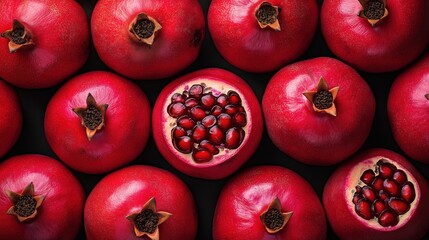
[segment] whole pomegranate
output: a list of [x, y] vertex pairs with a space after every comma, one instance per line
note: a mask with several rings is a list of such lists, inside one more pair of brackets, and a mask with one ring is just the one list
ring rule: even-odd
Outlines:
[[429, 38], [429, 1], [418, 0], [414, 1], [388, 0], [324, 0], [321, 9], [321, 27], [323, 35], [331, 51], [337, 56], [357, 69], [369, 72], [385, 72], [397, 70], [409, 64], [419, 56], [428, 44]]
[[2, 0], [0, 7], [0, 59], [2, 59], [0, 66], [0, 77], [13, 85], [24, 88], [44, 88], [56, 85], [80, 69], [86, 61], [89, 53], [89, 26], [86, 15], [82, 7], [75, 0]]
[[2, 113], [0, 115], [0, 158], [2, 157], [11, 149], [18, 139], [20, 135], [22, 127], [22, 113], [21, 108], [18, 97], [14, 89], [6, 83], [0, 79], [0, 104]]
[[421, 239], [429, 229], [429, 223], [426, 218], [429, 214], [429, 186], [427, 180], [401, 155], [386, 149], [369, 149], [356, 155], [338, 168], [327, 181], [323, 194], [323, 202], [329, 222], [334, 232], [342, 239]]
[[278, 166], [259, 166], [247, 170], [237, 175], [227, 183], [221, 192], [216, 206], [213, 224], [213, 239], [229, 239], [233, 240], [264, 239], [313, 239], [317, 240], [326, 239], [327, 228], [324, 210], [320, 201], [316, 193], [310, 184], [303, 178], [291, 170]]
[[411, 66], [397, 77], [392, 86], [389, 93], [387, 110], [393, 135], [400, 148], [409, 156], [414, 159], [424, 163], [429, 164], [429, 136], [427, 133], [429, 129], [429, 54], [426, 54], [419, 62]]
[[91, 21], [92, 39], [97, 52], [103, 62], [115, 71], [127, 77], [135, 79], [157, 79], [171, 76], [179, 72], [194, 62], [198, 55], [205, 35], [205, 23], [203, 11], [197, 0], [148, 0], [144, 1], [126, 0], [99, 0], [92, 13]]
[[375, 112], [375, 100], [372, 92], [365, 80], [351, 67], [335, 59], [326, 57], [320, 57], [299, 62], [286, 66], [274, 75], [268, 84], [262, 99], [262, 107], [269, 136], [273, 142], [280, 150], [301, 162], [312, 165], [333, 165], [345, 159], [357, 151], [362, 145], [368, 136], [371, 128]]
[[69, 170], [58, 161], [47, 156], [34, 154], [27, 154], [25, 155], [19, 155], [8, 159], [0, 164], [0, 239], [75, 239], [82, 226], [82, 218], [85, 198], [83, 189], [79, 182]]
[[316, 31], [318, 20], [318, 8], [316, 0], [291, 0], [287, 1], [279, 0], [256, 0], [252, 1], [246, 0], [212, 0], [208, 12], [208, 26], [215, 46], [222, 56], [231, 64], [243, 70], [251, 72], [267, 72], [275, 70], [296, 59], [306, 51], [310, 45]]
[[171, 165], [180, 171], [191, 176], [209, 179], [219, 179], [227, 176], [237, 170], [254, 152], [258, 146], [262, 136], [263, 128], [263, 121], [259, 103], [253, 91], [243, 79], [228, 71], [216, 68], [209, 68], [193, 72], [178, 78], [167, 85], [160, 93], [155, 104], [152, 117], [153, 133], [156, 144], [160, 152]]
[[94, 188], [89, 195], [85, 205], [84, 216], [86, 235], [89, 240], [94, 239], [141, 239], [140, 237], [153, 240], [158, 239], [195, 239], [197, 231], [197, 212], [192, 194], [185, 184], [173, 174], [165, 170], [151, 166], [133, 165], [111, 173], [102, 179]]
[[113, 73], [101, 71], [93, 71], [76, 76], [71, 79], [58, 90], [47, 105], [44, 124], [46, 137], [50, 146], [57, 156], [66, 164], [77, 171], [94, 174], [107, 172], [126, 164], [135, 159], [142, 151], [146, 145], [150, 131], [150, 105], [144, 92], [132, 82]]

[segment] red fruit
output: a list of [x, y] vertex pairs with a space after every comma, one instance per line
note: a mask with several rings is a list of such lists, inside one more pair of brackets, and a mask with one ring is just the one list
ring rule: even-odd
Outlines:
[[[429, 229], [429, 223], [426, 218], [429, 214], [429, 185], [427, 181], [410, 162], [400, 155], [387, 149], [369, 149], [356, 155], [339, 166], [327, 181], [323, 193], [323, 202], [329, 222], [335, 234], [341, 239], [421, 239]], [[364, 189], [369, 188], [367, 184], [360, 179], [368, 169], [374, 170], [376, 179], [380, 179], [381, 172], [375, 170], [382, 164], [391, 165], [397, 169], [403, 171], [409, 181], [402, 186], [397, 183], [401, 188], [406, 188], [407, 194], [401, 195], [391, 194], [392, 184], [397, 181], [390, 178], [384, 179], [383, 190], [372, 189], [375, 194], [365, 194]], [[356, 191], [356, 189], [361, 189], [362, 195]]]
[[240, 173], [228, 182], [222, 190], [217, 203], [214, 215], [213, 226], [213, 240], [224, 239], [244, 240], [253, 239], [326, 239], [327, 229], [325, 215], [322, 205], [316, 193], [310, 184], [303, 177], [288, 169], [277, 166], [258, 166]]
[[0, 121], [0, 158], [2, 157], [11, 149], [18, 139], [20, 135], [22, 127], [22, 112], [18, 97], [18, 96], [12, 87], [0, 79], [0, 104], [1, 108]]
[[62, 161], [75, 170], [86, 173], [105, 173], [132, 161], [141, 153], [147, 142], [150, 131], [150, 106], [145, 94], [137, 85], [115, 74], [101, 71], [95, 71], [79, 75], [71, 79], [57, 91], [48, 104], [46, 111], [44, 124], [47, 141], [54, 152]]
[[[263, 123], [259, 102], [252, 90], [243, 79], [232, 73], [225, 70], [214, 68], [210, 68], [197, 71], [183, 76], [173, 81], [162, 90], [155, 104], [152, 119], [154, 140], [160, 152], [169, 163], [180, 171], [194, 177], [210, 179], [218, 179], [228, 176], [239, 168], [254, 153], [262, 137]], [[177, 118], [168, 111], [168, 107], [172, 102], [172, 97], [180, 94], [190, 99], [195, 99], [197, 105], [191, 105], [187, 107], [188, 115]], [[194, 140], [184, 152], [176, 143], [178, 138], [171, 134], [176, 125], [189, 130], [186, 136]], [[205, 107], [207, 98], [214, 99], [214, 107]], [[243, 116], [235, 117], [238, 111]]]
[[56, 85], [80, 69], [86, 61], [89, 53], [89, 27], [86, 14], [82, 7], [74, 0], [60, 0], [56, 1], [44, 0], [2, 0], [0, 7], [0, 57], [1, 61], [0, 68], [0, 77], [16, 86], [24, 88], [44, 88]]
[[198, 1], [194, 0], [183, 0], [179, 1], [169, 0], [150, 0], [144, 1], [124, 0], [99, 0], [92, 13], [91, 22], [92, 37], [95, 48], [102, 61], [115, 71], [127, 77], [135, 79], [157, 79], [171, 76], [179, 72], [194, 62], [198, 55], [205, 35], [205, 23], [203, 11]]
[[143, 239], [176, 239], [195, 239], [197, 231], [197, 213], [195, 203], [192, 194], [186, 185], [177, 177], [168, 171], [150, 166], [134, 165], [114, 172], [104, 177], [93, 189], [89, 195], [85, 205], [84, 220], [86, 235], [87, 239], [142, 239], [139, 237], [147, 236]]
[[243, 70], [251, 72], [266, 72], [275, 70], [296, 59], [304, 53], [310, 45], [316, 30], [318, 19], [318, 10], [317, 1], [313, 0], [291, 0], [287, 1], [277, 0], [259, 0], [253, 1], [231, 0], [212, 0], [208, 12], [208, 26], [215, 45], [220, 54], [231, 64]]
[[9, 159], [0, 164], [0, 239], [75, 239], [80, 230], [82, 225], [81, 221], [82, 217], [85, 198], [84, 191], [78, 180], [74, 176], [66, 167], [56, 160], [46, 156], [33, 154], [15, 156]]
[[312, 165], [330, 165], [338, 163], [351, 155], [360, 148], [368, 136], [372, 125], [375, 111], [375, 100], [371, 90], [366, 82], [355, 70], [343, 63], [332, 58], [320, 57], [295, 63], [283, 68], [273, 76], [266, 88], [262, 101], [262, 105], [268, 134], [275, 145], [282, 151], [293, 158], [304, 163]]
[[410, 63], [422, 53], [429, 41], [429, 16], [427, 12], [429, 9], [429, 1], [423, 1], [380, 0], [325, 0], [322, 5], [321, 12], [321, 27], [323, 35], [329, 48], [335, 55], [359, 70], [370, 72], [385, 72], [397, 70], [405, 66]]
[[387, 113], [394, 138], [400, 147], [410, 158], [429, 165], [429, 135], [427, 134], [429, 127], [429, 54], [426, 54], [421, 60], [401, 73], [395, 80], [392, 85], [388, 98]]

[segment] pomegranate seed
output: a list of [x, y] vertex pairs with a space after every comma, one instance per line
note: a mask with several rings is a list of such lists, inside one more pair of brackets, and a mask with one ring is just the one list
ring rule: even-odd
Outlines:
[[187, 153], [191, 153], [193, 149], [193, 141], [190, 137], [186, 136], [183, 136], [177, 139], [178, 140], [173, 140], [174, 147], [180, 152], [187, 154]]
[[356, 203], [355, 208], [355, 212], [361, 217], [367, 220], [372, 219], [373, 217], [373, 213], [371, 209], [371, 205], [369, 201], [366, 199], [362, 198]]
[[192, 128], [196, 125], [195, 124], [194, 120], [193, 120], [186, 115], [181, 117], [177, 120], [177, 125], [185, 129], [185, 130], [189, 130], [194, 129]]
[[375, 216], [379, 216], [381, 212], [385, 210], [386, 208], [385, 203], [384, 205], [384, 201], [378, 199], [374, 201], [372, 206], [372, 210]]
[[203, 125], [199, 124], [198, 124], [193, 128], [192, 135], [192, 139], [196, 142], [198, 143], [205, 139], [207, 135], [207, 131], [205, 127]]
[[371, 202], [373, 202], [376, 198], [376, 192], [375, 194], [374, 190], [367, 186], [364, 186], [362, 189], [362, 195]]
[[413, 183], [412, 183], [408, 181], [403, 186], [401, 190], [401, 195], [403, 199], [409, 203], [413, 202], [415, 198], [415, 191]]
[[213, 156], [211, 152], [208, 150], [204, 148], [197, 148], [199, 149], [195, 149], [192, 154], [192, 158], [193, 158], [195, 162], [200, 163], [202, 163], [207, 162], [211, 160]]
[[167, 108], [167, 111], [170, 116], [174, 118], [177, 118], [184, 115], [186, 112], [186, 108], [184, 104], [179, 102], [175, 103], [170, 103]]
[[358, 184], [355, 188], [355, 189], [357, 193], [361, 193], [362, 191], [362, 189]]
[[380, 191], [379, 192], [379, 198], [384, 201], [385, 200], [388, 198], [387, 194], [382, 190]]
[[398, 171], [397, 169], [393, 175], [393, 179], [400, 185], [403, 185], [406, 181], [407, 183], [407, 176], [403, 170], [398, 169]]
[[204, 140], [200, 142], [199, 147], [204, 148], [210, 151], [213, 155], [217, 155], [219, 153], [219, 149], [212, 144], [207, 140]]
[[378, 219], [379, 224], [385, 227], [392, 226], [396, 226], [399, 221], [398, 216], [392, 212], [388, 210], [384, 210], [380, 215]]
[[193, 84], [189, 90], [189, 96], [192, 97], [199, 99], [203, 93], [204, 89], [204, 87], [203, 86], [198, 84], [194, 84], [194, 86]]
[[375, 177], [371, 185], [374, 190], [377, 191], [381, 191], [383, 188], [383, 179], [377, 176], [378, 177]]
[[216, 101], [216, 98], [210, 93], [206, 93], [208, 94], [204, 94], [201, 98], [201, 105], [202, 105], [204, 109], [211, 109], [214, 105]]
[[223, 108], [228, 104], [227, 96], [224, 94], [222, 94], [218, 96], [216, 100], [217, 104], [218, 105]]
[[247, 124], [246, 113], [242, 112], [239, 112], [234, 115], [233, 122], [234, 126], [239, 127], [243, 127]]
[[203, 118], [201, 122], [203, 126], [206, 126], [204, 127], [209, 128], [213, 126], [217, 123], [216, 117], [212, 115], [209, 115], [204, 118]]
[[400, 196], [401, 194], [401, 190], [396, 182], [397, 181], [395, 181], [391, 179], [385, 179], [383, 183], [383, 188], [386, 193], [391, 196]]
[[225, 113], [230, 114], [228, 115], [232, 116], [236, 113], [238, 112], [236, 107], [233, 105], [228, 105], [224, 107]]
[[227, 130], [225, 140], [225, 146], [230, 149], [234, 149], [238, 148], [241, 144], [243, 140], [244, 136], [244, 130], [240, 129], [242, 128], [237, 128], [233, 127], [235, 128], [229, 128], [231, 129]]
[[191, 117], [195, 120], [198, 121], [202, 120], [205, 116], [206, 118], [206, 114], [204, 110], [201, 106], [194, 106], [189, 112]]
[[363, 198], [362, 194], [357, 192], [355, 192], [353, 196], [353, 200], [352, 200], [355, 205], [359, 200]]
[[368, 169], [364, 171], [360, 178], [360, 180], [366, 184], [368, 184], [368, 185], [372, 183], [375, 177], [375, 176], [374, 172], [370, 169]]
[[185, 106], [189, 109], [190, 109], [198, 105], [198, 100], [194, 98], [188, 98], [185, 102]]
[[231, 90], [229, 91], [228, 92], [228, 100], [230, 104], [238, 105], [241, 104], [241, 99], [237, 92]]
[[216, 126], [214, 126], [209, 129], [209, 141], [214, 144], [217, 145], [219, 145], [224, 142], [225, 136], [223, 135], [225, 135], [223, 131], [220, 127]]
[[392, 178], [394, 173], [396, 170], [396, 166], [393, 165], [393, 164], [386, 162], [384, 162], [381, 160], [377, 162], [378, 169], [379, 175], [380, 176], [383, 178]]
[[397, 214], [399, 215], [404, 214], [410, 209], [410, 205], [405, 201], [399, 198], [390, 198], [387, 203], [390, 208], [391, 209]]
[[183, 128], [179, 126], [177, 126], [172, 129], [172, 136], [174, 139], [178, 139], [179, 137], [186, 136], [187, 134], [186, 130]]
[[218, 125], [221, 129], [226, 130], [232, 127], [233, 126], [233, 122], [231, 116], [225, 113], [221, 113], [218, 117]]
[[238, 106], [237, 107], [237, 111], [240, 112], [245, 112], [244, 107], [240, 105]]
[[172, 97], [171, 96], [171, 101], [174, 103], [179, 103], [177, 102], [184, 103], [187, 97], [186, 95], [178, 93], [174, 93]]

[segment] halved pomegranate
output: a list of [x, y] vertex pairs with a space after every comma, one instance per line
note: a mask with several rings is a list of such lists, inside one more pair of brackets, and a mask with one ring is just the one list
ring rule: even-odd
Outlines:
[[191, 176], [210, 179], [217, 179], [222, 178], [230, 174], [240, 167], [253, 153], [259, 144], [263, 130], [262, 116], [259, 103], [252, 89], [238, 76], [225, 70], [213, 68], [193, 72], [177, 79], [165, 87], [160, 94], [154, 106], [153, 119], [153, 125], [154, 137], [158, 148], [165, 158], [177, 169]]
[[339, 167], [327, 181], [323, 194], [323, 201], [328, 219], [335, 233], [342, 239], [420, 239], [429, 229], [429, 223], [426, 218], [429, 214], [429, 185], [425, 178], [403, 156], [386, 149], [371, 149], [360, 153]]

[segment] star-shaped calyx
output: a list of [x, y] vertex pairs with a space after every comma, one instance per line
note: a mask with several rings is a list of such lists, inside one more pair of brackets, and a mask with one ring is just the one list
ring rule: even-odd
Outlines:
[[265, 227], [266, 231], [271, 234], [277, 233], [278, 232], [283, 229], [291, 217], [293, 213], [292, 211], [290, 212], [282, 212], [282, 208], [280, 200], [276, 197], [270, 204], [267, 209], [267, 210], [263, 212], [260, 216], [260, 218]]
[[268, 27], [277, 31], [281, 30], [280, 24], [278, 20], [278, 16], [280, 11], [279, 7], [275, 6], [268, 2], [262, 2], [257, 9], [255, 13], [255, 16], [257, 21], [261, 29]]
[[32, 40], [32, 36], [28, 28], [22, 23], [17, 20], [13, 20], [12, 26], [12, 30], [7, 30], [4, 32], [2, 32], [0, 36], [8, 39], [9, 41], [8, 45], [10, 53], [13, 53], [17, 51], [22, 48], [34, 45], [34, 43]]
[[336, 116], [336, 109], [335, 104], [334, 102], [337, 96], [339, 90], [339, 86], [329, 89], [326, 80], [322, 77], [321, 77], [318, 83], [315, 91], [313, 90], [305, 92], [302, 94], [312, 103], [314, 111], [319, 112], [325, 112], [333, 116]]
[[161, 30], [162, 27], [160, 23], [155, 19], [149, 16], [144, 13], [139, 13], [134, 19], [129, 26], [129, 31], [131, 35], [132, 39], [139, 41], [137, 42], [142, 42], [150, 46], [153, 44], [155, 37], [155, 33], [160, 30]]
[[149, 201], [145, 203], [141, 211], [137, 213], [130, 214], [126, 218], [132, 222], [133, 224], [135, 235], [138, 237], [146, 236], [153, 240], [159, 240], [159, 230], [158, 226], [167, 220], [172, 214], [164, 211], [156, 211], [156, 202], [153, 196]]
[[87, 97], [86, 101], [87, 107], [79, 107], [71, 109], [81, 118], [81, 123], [86, 129], [86, 133], [88, 140], [91, 140], [97, 131], [102, 129], [105, 123], [105, 116], [108, 104], [98, 104], [94, 98], [90, 92]]
[[376, 25], [380, 20], [384, 18], [388, 15], [388, 11], [386, 7], [387, 1], [388, 0], [359, 0], [360, 4], [361, 4], [363, 9], [359, 11], [358, 16], [359, 16], [366, 19], [371, 25], [372, 26]]
[[7, 210], [7, 214], [16, 216], [19, 221], [23, 222], [27, 220], [32, 219], [37, 216], [37, 210], [41, 205], [44, 200], [45, 196], [41, 195], [34, 196], [34, 186], [32, 182], [24, 188], [21, 193], [17, 193], [6, 189], [5, 193], [13, 205]]

